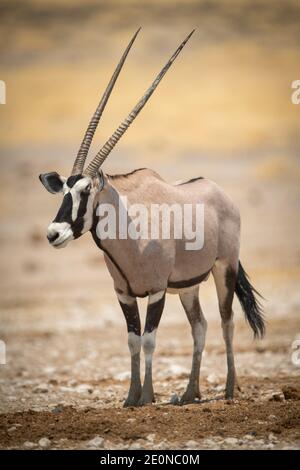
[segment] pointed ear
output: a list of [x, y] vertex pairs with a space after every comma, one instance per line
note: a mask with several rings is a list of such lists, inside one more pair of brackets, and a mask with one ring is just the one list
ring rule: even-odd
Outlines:
[[101, 169], [100, 168], [97, 172], [97, 176], [99, 184], [99, 191], [103, 191], [102, 190], [104, 186], [104, 178], [103, 173]]
[[40, 174], [39, 177], [40, 180], [44, 186], [50, 193], [55, 194], [61, 192], [62, 192], [64, 182], [67, 181], [65, 177], [61, 176], [56, 172], [49, 172], [51, 173]]

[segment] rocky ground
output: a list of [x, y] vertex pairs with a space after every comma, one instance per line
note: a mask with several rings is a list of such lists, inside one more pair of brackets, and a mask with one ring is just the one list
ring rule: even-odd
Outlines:
[[[172, 449], [225, 448], [294, 449], [300, 446], [300, 402], [299, 369], [291, 360], [291, 341], [299, 327], [296, 309], [283, 319], [279, 316], [268, 320], [269, 325], [267, 337], [261, 342], [254, 342], [248, 329], [241, 317], [237, 320], [235, 348], [241, 390], [233, 403], [224, 400], [225, 356], [217, 314], [211, 314], [207, 344], [202, 370], [202, 401], [196, 404], [180, 407], [172, 404], [183, 392], [187, 381], [191, 356], [191, 340], [188, 328], [178, 303], [172, 295], [169, 299], [158, 337], [158, 345], [155, 357], [154, 380], [157, 400], [154, 405], [136, 409], [123, 409], [122, 405], [129, 385], [129, 356], [127, 351], [125, 327], [116, 303], [106, 304], [96, 313], [74, 306], [62, 308], [58, 319], [55, 307], [34, 313], [38, 306], [15, 313], [8, 337], [8, 365], [1, 368], [1, 413], [0, 448], [39, 448]], [[205, 299], [209, 311], [214, 300], [209, 297]]]
[[[71, 2], [35, 0], [25, 2], [0, 1], [2, 27], [0, 32], [1, 74], [7, 85], [7, 104], [0, 107], [1, 170], [0, 175], [0, 339], [6, 343], [6, 365], [0, 365], [0, 449], [127, 448], [174, 449], [295, 449], [300, 447], [300, 401], [299, 356], [293, 348], [294, 341], [300, 338], [299, 202], [300, 198], [299, 135], [299, 107], [291, 104], [291, 82], [299, 78], [299, 2], [292, 0], [281, 2], [262, 1], [253, 8], [253, 1], [184, 2], [184, 7], [170, 0], [96, 2], [75, 0]], [[125, 323], [101, 254], [87, 234], [63, 250], [55, 251], [46, 243], [45, 230], [57, 211], [60, 200], [46, 193], [38, 180], [38, 173], [54, 170], [68, 174], [88, 120], [125, 44], [140, 24], [143, 29], [114, 92], [95, 140], [94, 152], [131, 108], [162, 64], [186, 34], [196, 26], [197, 31], [152, 100], [106, 163], [105, 172], [119, 173], [146, 166], [153, 168], [169, 181], [203, 175], [215, 181], [226, 190], [240, 208], [242, 217], [241, 260], [258, 290], [264, 295], [267, 335], [263, 341], [254, 341], [238, 304], [234, 304], [236, 328], [234, 341], [238, 376], [242, 390], [231, 404], [225, 401], [223, 392], [226, 376], [226, 361], [214, 286], [211, 278], [200, 289], [201, 304], [208, 322], [208, 334], [201, 374], [202, 401], [185, 407], [174, 405], [186, 386], [191, 361], [192, 341], [188, 325], [177, 296], [169, 296], [158, 333], [153, 372], [157, 403], [143, 408], [122, 409], [128, 388], [130, 364]], [[144, 319], [145, 299], [140, 304]]]

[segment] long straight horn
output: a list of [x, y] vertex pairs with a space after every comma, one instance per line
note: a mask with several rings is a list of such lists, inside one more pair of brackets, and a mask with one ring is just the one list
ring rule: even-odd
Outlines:
[[99, 168], [103, 163], [116, 144], [134, 120], [146, 103], [155, 90], [158, 85], [170, 67], [191, 36], [195, 30], [194, 29], [180, 45], [167, 63], [163, 68], [154, 81], [140, 100], [127, 117], [119, 126], [95, 157], [89, 164], [84, 172], [85, 175], [94, 176]]
[[131, 40], [123, 54], [109, 82], [105, 91], [93, 116], [90, 122], [82, 142], [72, 169], [72, 175], [80, 174], [82, 173], [85, 162], [93, 137], [101, 117], [113, 88], [121, 70], [128, 54], [141, 28], [139, 28]]

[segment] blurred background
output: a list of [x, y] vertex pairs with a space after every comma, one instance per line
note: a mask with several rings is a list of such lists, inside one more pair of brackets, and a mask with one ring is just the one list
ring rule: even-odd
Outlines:
[[[88, 122], [123, 50], [138, 27], [142, 29], [131, 51], [103, 116], [90, 153], [91, 158], [134, 105], [184, 37], [195, 27], [196, 31], [145, 108], [105, 163], [105, 169], [109, 174], [127, 172], [139, 167], [151, 167], [169, 181], [202, 175], [215, 181], [226, 190], [240, 208], [242, 220], [241, 259], [254, 284], [268, 300], [264, 303], [270, 331], [261, 347], [266, 354], [263, 364], [270, 363], [269, 352], [274, 352], [274, 370], [262, 374], [276, 374], [281, 363], [290, 376], [298, 374], [300, 369], [290, 364], [291, 343], [299, 335], [300, 281], [299, 211], [300, 181], [300, 107], [291, 103], [292, 82], [300, 77], [300, 3], [295, 0], [221, 0], [216, 1], [132, 0], [71, 0], [0, 0], [0, 78], [7, 83], [6, 105], [0, 105], [0, 150], [1, 154], [0, 195], [1, 284], [0, 288], [1, 334], [7, 341], [9, 367], [5, 369], [2, 384], [7, 400], [2, 402], [5, 411], [28, 405], [29, 395], [23, 402], [8, 397], [24, 397], [24, 390], [17, 394], [18, 376], [28, 373], [32, 380], [42, 380], [46, 362], [58, 373], [61, 367], [78, 367], [77, 374], [93, 374], [97, 378], [110, 373], [106, 362], [103, 370], [99, 370], [99, 363], [107, 357], [116, 361], [116, 371], [128, 371], [125, 324], [113, 293], [112, 283], [101, 256], [88, 233], [64, 250], [55, 251], [48, 245], [45, 235], [47, 226], [57, 211], [61, 199], [47, 193], [38, 180], [38, 173], [54, 171], [68, 176]], [[189, 367], [191, 342], [186, 322], [176, 297], [169, 297], [162, 324], [157, 356], [163, 353], [172, 363], [175, 354], [182, 367]], [[216, 354], [223, 350], [213, 283], [210, 279], [202, 289], [203, 305], [211, 328], [208, 343]], [[239, 306], [235, 304], [237, 323], [236, 346], [241, 373], [247, 375], [248, 355], [256, 348], [244, 323]], [[107, 333], [116, 350], [108, 352]], [[186, 333], [183, 340], [177, 333], [180, 324]], [[33, 396], [31, 406], [40, 406], [38, 396]], [[163, 371], [167, 364], [156, 360]], [[113, 325], [108, 334], [104, 328]]]

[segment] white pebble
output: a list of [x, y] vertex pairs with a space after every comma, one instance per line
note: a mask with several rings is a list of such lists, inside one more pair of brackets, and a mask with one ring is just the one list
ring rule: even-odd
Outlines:
[[40, 384], [32, 390], [34, 391], [32, 392], [39, 393], [47, 393], [49, 390], [48, 385], [44, 383]]
[[229, 438], [224, 439], [224, 443], [228, 445], [236, 445], [238, 443], [238, 439], [233, 437], [229, 437]]
[[207, 380], [210, 383], [214, 383], [218, 382], [218, 376], [217, 378], [216, 374], [212, 373], [208, 375]]
[[36, 443], [28, 441], [26, 441], [25, 443], [24, 441], [23, 447], [28, 448], [26, 449], [31, 449], [36, 447], [37, 445]]
[[265, 445], [264, 448], [265, 449], [273, 449], [274, 448], [274, 444], [273, 443], [269, 443]]
[[196, 441], [190, 440], [185, 443], [185, 448], [192, 449], [193, 449], [199, 446], [199, 445]]
[[87, 446], [90, 447], [99, 448], [103, 448], [104, 446], [104, 440], [103, 438], [99, 436], [95, 436], [95, 438], [94, 438], [87, 443]]
[[76, 387], [75, 389], [77, 393], [93, 393], [93, 389], [91, 385], [87, 384], [81, 384], [77, 386]]
[[214, 447], [216, 446], [216, 442], [210, 439], [207, 438], [203, 440], [203, 444], [206, 446], [210, 447]]
[[12, 433], [12, 432], [16, 431], [17, 427], [16, 429], [16, 426], [13, 426], [8, 429], [8, 433]]
[[131, 444], [128, 448], [130, 450], [137, 450], [141, 449], [141, 445], [137, 442], [135, 442]]
[[50, 447], [51, 443], [51, 442], [48, 438], [44, 437], [45, 438], [41, 438], [38, 443], [40, 447], [45, 448], [46, 448]]

